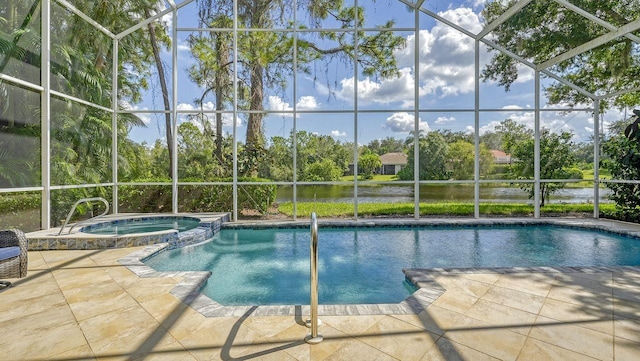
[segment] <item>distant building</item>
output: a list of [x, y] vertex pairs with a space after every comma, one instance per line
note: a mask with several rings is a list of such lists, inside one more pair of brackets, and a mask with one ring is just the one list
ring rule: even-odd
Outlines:
[[403, 167], [407, 165], [407, 155], [403, 153], [387, 153], [380, 156], [382, 164], [381, 168], [378, 171], [379, 174], [384, 175], [396, 175]]
[[[403, 153], [387, 153], [380, 156], [382, 166], [375, 171], [376, 174], [385, 175], [396, 175], [407, 163], [407, 155]], [[353, 163], [348, 164], [348, 169], [345, 175], [354, 175], [354, 167]]]
[[494, 160], [494, 164], [511, 164], [511, 156], [502, 151], [498, 150], [490, 150]]

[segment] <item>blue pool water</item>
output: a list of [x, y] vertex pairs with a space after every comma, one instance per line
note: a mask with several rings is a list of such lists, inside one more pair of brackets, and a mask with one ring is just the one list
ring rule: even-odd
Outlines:
[[173, 216], [164, 216], [162, 217], [151, 217], [133, 218], [100, 223], [81, 228], [80, 231], [86, 233], [104, 235], [124, 235], [159, 231], [175, 229], [181, 232], [198, 227], [200, 223], [200, 219], [191, 217]]
[[[398, 303], [416, 290], [404, 279], [403, 268], [426, 268], [445, 267], [458, 268], [483, 267], [640, 265], [640, 240], [604, 232], [551, 226], [477, 227], [366, 228], [319, 228], [319, 304]], [[196, 246], [163, 252], [147, 261], [148, 266], [160, 271], [208, 270], [213, 273], [202, 292], [223, 305], [292, 305], [309, 303], [309, 251], [310, 233], [308, 228], [300, 229], [223, 229], [209, 242]]]

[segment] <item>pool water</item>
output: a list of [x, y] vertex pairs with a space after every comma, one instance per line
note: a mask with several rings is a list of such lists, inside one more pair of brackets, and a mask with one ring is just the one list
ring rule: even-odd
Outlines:
[[198, 227], [200, 223], [200, 219], [188, 217], [151, 217], [149, 218], [136, 218], [110, 222], [101, 223], [81, 228], [80, 231], [86, 233], [104, 235], [122, 235], [160, 231], [175, 229], [180, 232], [192, 229]]
[[[502, 227], [477, 226], [473, 227], [370, 228], [319, 228], [319, 304], [356, 304], [399, 303], [416, 290], [405, 279], [402, 268], [438, 268], [569, 266], [640, 265], [640, 240], [605, 232], [554, 226], [524, 226]], [[212, 274], [202, 292], [223, 305], [284, 305], [309, 304], [309, 229], [275, 229], [222, 229], [211, 241], [201, 245], [163, 252], [144, 263], [159, 271], [210, 270]]]

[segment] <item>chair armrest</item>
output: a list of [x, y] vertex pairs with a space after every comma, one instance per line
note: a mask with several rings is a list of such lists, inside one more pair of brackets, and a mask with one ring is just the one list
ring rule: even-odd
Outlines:
[[9, 247], [16, 246], [20, 247], [22, 253], [26, 254], [28, 249], [28, 242], [26, 237], [24, 233], [17, 229], [9, 229], [7, 230], [0, 230], [0, 247]]

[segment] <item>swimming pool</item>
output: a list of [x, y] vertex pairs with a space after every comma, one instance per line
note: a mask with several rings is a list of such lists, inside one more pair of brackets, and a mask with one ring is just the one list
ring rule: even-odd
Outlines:
[[193, 229], [199, 226], [201, 221], [200, 218], [180, 216], [153, 216], [151, 217], [141, 217], [127, 218], [94, 224], [80, 228], [79, 231], [85, 233], [101, 235], [123, 235], [163, 231], [172, 229], [181, 232]]
[[[450, 227], [393, 227], [319, 228], [319, 301], [323, 304], [366, 304], [397, 303], [409, 296], [416, 289], [405, 279], [402, 268], [475, 268], [557, 266], [640, 266], [640, 240], [608, 232], [550, 225], [480, 226]], [[162, 252], [144, 262], [158, 271], [211, 271], [212, 275], [201, 292], [223, 305], [278, 305], [309, 304], [309, 228], [292, 228], [240, 229], [223, 229], [211, 241], [201, 245]]]

